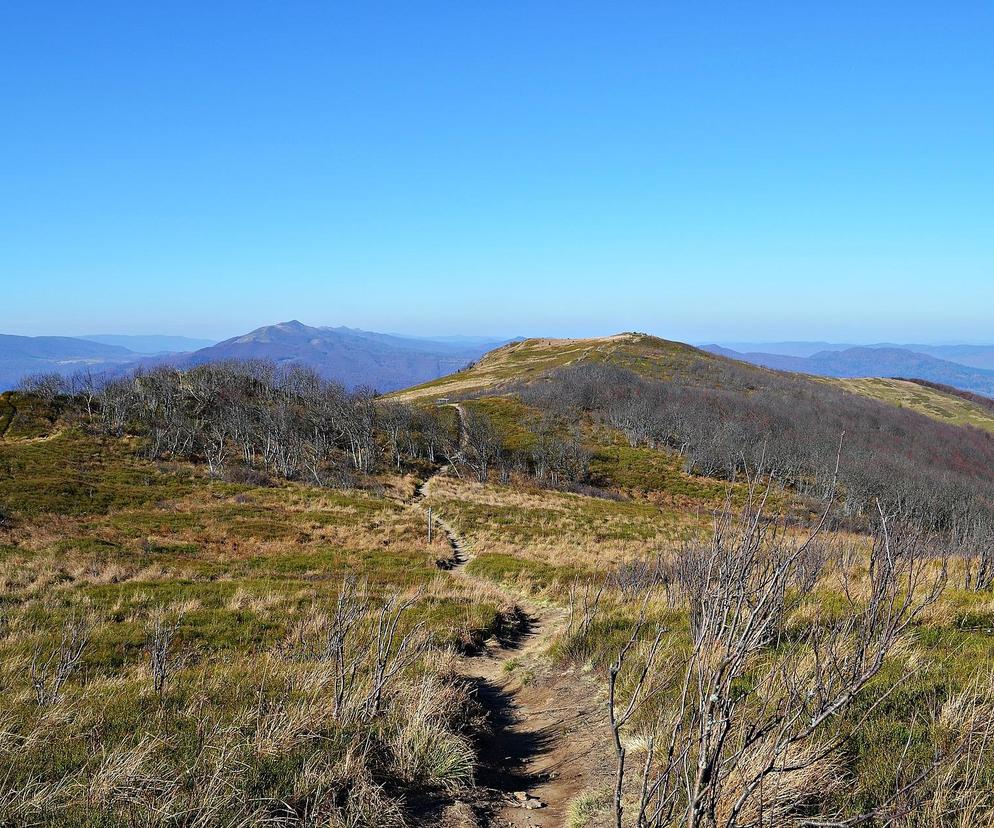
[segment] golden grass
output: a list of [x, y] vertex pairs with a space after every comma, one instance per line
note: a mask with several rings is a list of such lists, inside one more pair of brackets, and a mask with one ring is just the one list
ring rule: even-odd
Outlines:
[[580, 339], [529, 339], [504, 346], [489, 353], [468, 369], [391, 395], [395, 400], [412, 401], [463, 396], [474, 392], [491, 391], [509, 383], [533, 379], [553, 369], [583, 362], [608, 362], [637, 370], [649, 376], [666, 377], [676, 368], [700, 361], [714, 361], [717, 357], [684, 344], [665, 340], [639, 333], [621, 333], [607, 337]]
[[674, 546], [701, 531], [710, 521], [710, 514], [703, 517], [683, 511], [663, 509], [646, 500], [611, 500], [564, 492], [508, 486], [482, 485], [468, 480], [446, 477], [433, 480], [428, 500], [439, 515], [456, 528], [468, 544], [471, 553], [478, 556], [508, 555], [557, 567], [593, 572], [607, 570], [620, 562], [643, 557]]
[[857, 379], [837, 379], [825, 380], [851, 392], [899, 407], [907, 408], [937, 420], [955, 425], [968, 425], [988, 431], [994, 432], [994, 413], [969, 400], [904, 380], [877, 378], [861, 378]]

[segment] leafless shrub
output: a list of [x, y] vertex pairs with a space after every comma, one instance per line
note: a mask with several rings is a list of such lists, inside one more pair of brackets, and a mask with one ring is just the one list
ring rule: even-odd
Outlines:
[[965, 527], [952, 531], [949, 546], [958, 552], [964, 563], [963, 584], [965, 589], [981, 592], [994, 589], [994, 527], [986, 520], [977, 520]]
[[833, 553], [831, 545], [820, 537], [813, 540], [800, 551], [795, 562], [793, 576], [793, 586], [802, 594], [810, 593], [814, 588], [822, 574]]
[[373, 641], [371, 679], [365, 702], [366, 715], [370, 718], [378, 714], [386, 687], [402, 670], [411, 665], [427, 650], [428, 640], [422, 633], [422, 624], [418, 624], [405, 634], [398, 632], [402, 617], [417, 602], [419, 594], [404, 601], [392, 594], [383, 604], [378, 613]]
[[90, 621], [73, 613], [62, 625], [60, 641], [46, 657], [42, 647], [35, 648], [30, 667], [31, 684], [39, 707], [52, 706], [59, 700], [62, 690], [77, 668], [89, 639], [91, 628]]
[[57, 373], [40, 373], [25, 376], [20, 382], [18, 388], [22, 393], [35, 395], [46, 401], [51, 401], [70, 392], [70, 385], [66, 378]]
[[611, 574], [609, 579], [612, 586], [618, 589], [624, 597], [630, 599], [640, 597], [659, 586], [668, 590], [673, 577], [672, 568], [661, 554], [656, 556], [626, 562], [618, 566]]
[[[778, 826], [800, 822], [799, 804], [824, 794], [840, 749], [849, 741], [869, 712], [853, 722], [842, 716], [883, 667], [885, 659], [919, 615], [939, 598], [946, 575], [915, 533], [895, 533], [882, 509], [866, 579], [844, 584], [848, 610], [840, 615], [816, 616], [806, 629], [786, 631], [785, 619], [799, 597], [788, 598], [788, 585], [798, 580], [798, 566], [819, 534], [797, 543], [764, 519], [762, 500], [733, 521], [729, 509], [718, 519], [710, 545], [692, 549], [692, 561], [685, 573], [691, 614], [690, 649], [671, 704], [645, 723], [645, 757], [633, 800], [635, 825], [650, 828], [666, 826]], [[618, 681], [638, 642], [648, 631], [644, 610], [627, 644], [621, 650], [610, 672], [611, 713], [619, 764], [614, 823], [622, 826], [626, 753], [622, 733], [651, 694], [651, 676], [658, 667], [662, 630], [656, 630], [654, 644], [626, 673], [631, 690], [627, 702], [618, 701]], [[883, 695], [867, 706], [872, 711]]]
[[175, 656], [172, 651], [174, 640], [180, 624], [180, 619], [176, 618], [170, 621], [163, 610], [155, 614], [150, 627], [146, 647], [149, 657], [149, 666], [153, 681], [153, 689], [157, 696], [161, 699], [164, 693], [167, 682], [175, 666]]
[[589, 630], [600, 611], [606, 583], [602, 582], [598, 587], [588, 581], [583, 583], [581, 592], [579, 578], [570, 583], [568, 596], [569, 604], [569, 612], [565, 637], [583, 637]]
[[670, 447], [682, 453], [686, 471], [738, 481], [761, 467], [801, 495], [824, 498], [835, 482], [834, 462], [841, 430], [849, 434], [845, 465], [838, 480], [841, 515], [862, 527], [873, 520], [875, 500], [934, 531], [944, 531], [976, 516], [991, 515], [990, 489], [994, 479], [994, 438], [987, 432], [939, 422], [920, 413], [809, 380], [713, 359], [675, 369], [672, 377], [662, 382], [621, 367], [581, 362], [550, 371], [542, 380], [514, 387], [529, 406], [575, 424], [585, 415], [621, 433], [632, 446]]
[[535, 476], [539, 481], [557, 487], [581, 480], [587, 476], [591, 454], [583, 446], [581, 435], [576, 431], [572, 431], [565, 436], [556, 433], [548, 426], [540, 424], [537, 429], [537, 434], [531, 453], [532, 468]]
[[461, 458], [464, 464], [470, 468], [479, 482], [483, 483], [487, 481], [494, 466], [498, 465], [502, 452], [503, 445], [499, 434], [490, 418], [470, 408], [462, 415], [463, 431]]
[[380, 713], [384, 697], [390, 686], [406, 669], [422, 658], [431, 644], [420, 623], [403, 630], [404, 618], [420, 597], [420, 592], [406, 599], [392, 593], [378, 603], [371, 597], [368, 587], [353, 576], [347, 576], [343, 581], [330, 614], [314, 614], [297, 625], [284, 649], [284, 656], [295, 652], [308, 659], [313, 659], [328, 666], [332, 714], [342, 725], [373, 719]]

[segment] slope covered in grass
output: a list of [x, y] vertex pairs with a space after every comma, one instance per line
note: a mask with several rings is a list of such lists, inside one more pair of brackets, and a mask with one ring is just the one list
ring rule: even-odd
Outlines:
[[907, 408], [937, 420], [955, 425], [966, 425], [994, 432], [994, 411], [977, 401], [952, 393], [953, 389], [944, 390], [908, 380], [881, 378], [866, 378], [862, 379], [843, 379], [830, 381], [849, 391], [899, 407]]
[[[134, 439], [97, 436], [81, 424], [40, 417], [48, 426], [12, 432], [0, 440], [0, 682], [5, 700], [0, 710], [0, 823], [7, 825], [86, 826], [181, 825], [301, 825], [299, 814], [311, 814], [323, 824], [405, 825], [409, 800], [443, 804], [471, 784], [475, 759], [468, 722], [476, 707], [447, 669], [451, 651], [504, 627], [506, 606], [500, 594], [443, 575], [435, 563], [450, 552], [441, 534], [428, 543], [422, 516], [389, 493], [414, 491], [410, 479], [384, 477], [375, 491], [339, 491], [294, 483], [260, 486], [212, 480], [200, 464], [141, 460]], [[374, 694], [377, 652], [383, 652], [389, 678]], [[398, 631], [381, 639], [383, 619]]]
[[[475, 400], [475, 405], [494, 405], [502, 399], [502, 427], [510, 435], [509, 415], [517, 405], [520, 417], [549, 428], [590, 430], [591, 425], [621, 433], [633, 448], [679, 452], [687, 472], [734, 481], [761, 469], [772, 473], [802, 497], [831, 489], [836, 458], [842, 441], [841, 493], [848, 513], [866, 519], [878, 499], [889, 508], [917, 509], [924, 520], [943, 527], [982, 520], [994, 513], [994, 442], [990, 412], [972, 400], [915, 384], [873, 380], [837, 382], [769, 370], [642, 334], [624, 334], [588, 340], [529, 340], [494, 351], [468, 370], [404, 393], [407, 400]], [[617, 458], [607, 464], [598, 440], [585, 445], [597, 458], [590, 471], [603, 477], [605, 468], [633, 480], [640, 475]]]
[[[628, 333], [610, 337], [583, 339], [530, 339], [508, 345], [487, 354], [472, 366], [460, 372], [395, 394], [398, 399], [423, 400], [499, 394], [512, 386], [532, 382], [561, 367], [584, 364], [606, 364], [629, 369], [646, 378], [676, 379], [695, 384], [720, 383], [720, 366], [734, 364], [739, 375], [759, 384], [776, 373], [751, 364], [729, 359], [708, 351], [642, 334]], [[970, 425], [990, 431], [994, 428], [994, 413], [981, 402], [955, 390], [911, 380], [883, 378], [829, 379], [810, 377], [810, 381], [829, 383], [855, 394], [891, 405], [912, 410], [938, 420], [956, 425]]]
[[396, 393], [395, 398], [410, 401], [493, 393], [514, 383], [536, 379], [554, 369], [577, 364], [611, 364], [627, 367], [649, 376], [664, 378], [679, 372], [691, 371], [718, 358], [708, 353], [684, 344], [637, 333], [624, 333], [608, 337], [581, 339], [528, 339], [510, 344], [490, 352], [470, 367], [455, 374]]
[[[873, 669], [816, 736], [815, 744], [841, 743], [809, 773], [760, 789], [788, 825], [945, 798], [953, 813], [989, 814], [994, 759], [982, 750], [959, 765], [949, 747], [992, 743], [994, 684], [978, 682], [978, 667], [994, 657], [990, 539], [951, 531], [911, 497], [887, 506], [897, 555], [889, 553], [854, 486], [861, 481], [882, 501], [881, 471], [898, 482], [911, 469], [929, 503], [960, 503], [964, 489], [949, 488], [950, 459], [965, 454], [960, 472], [984, 461], [988, 434], [827, 385], [732, 363], [682, 346], [630, 335], [595, 345], [535, 343], [481, 368], [489, 383], [454, 406], [413, 408], [363, 398], [365, 470], [316, 484], [293, 463], [282, 476], [242, 460], [237, 442], [225, 462], [209, 466], [201, 449], [149, 452], [157, 421], [132, 417], [115, 437], [77, 406], [75, 419], [26, 399], [29, 426], [0, 438], [0, 682], [10, 703], [0, 712], [0, 772], [13, 794], [0, 800], [0, 823], [130, 827], [152, 812], [154, 824], [441, 826], [440, 806], [471, 794], [478, 761], [473, 736], [495, 741], [475, 701], [532, 683], [577, 682], [572, 692], [607, 710], [589, 679], [606, 689], [610, 665], [634, 635], [617, 691], [626, 701], [657, 634], [666, 657], [649, 665], [651, 693], [624, 731], [635, 767], [644, 767], [646, 746], [679, 717], [681, 670], [707, 671], [714, 660], [694, 657], [694, 641], [708, 608], [724, 606], [732, 621], [712, 627], [716, 648], [755, 613], [770, 610], [731, 682], [716, 694], [737, 726], [730, 745], [786, 702], [802, 721], [849, 676]], [[450, 669], [453, 649], [476, 650], [483, 636], [507, 631], [506, 607], [516, 600], [554, 632], [521, 664], [506, 658], [507, 682], [474, 691]], [[819, 541], [792, 553], [822, 515], [841, 428], [853, 429], [852, 468]], [[379, 694], [371, 690], [377, 653], [400, 654], [407, 635], [419, 645]], [[597, 784], [576, 798], [578, 824], [613, 825]], [[217, 425], [273, 413], [250, 389]], [[719, 797], [736, 797], [750, 765], [732, 757]], [[327, 427], [328, 411], [301, 394], [288, 415], [295, 423], [315, 412]], [[426, 538], [423, 505], [459, 538], [455, 557], [443, 531]], [[943, 763], [896, 804], [891, 795], [936, 757]], [[773, 473], [769, 496], [754, 486], [758, 459]], [[566, 453], [570, 476], [538, 473]], [[211, 423], [195, 407], [175, 431]], [[395, 618], [398, 632], [381, 648], [378, 633]], [[73, 669], [57, 680], [67, 646]], [[494, 742], [503, 761], [521, 754]], [[341, 665], [359, 664], [355, 686]], [[623, 794], [638, 796], [630, 777]], [[879, 615], [868, 606], [883, 594]]]

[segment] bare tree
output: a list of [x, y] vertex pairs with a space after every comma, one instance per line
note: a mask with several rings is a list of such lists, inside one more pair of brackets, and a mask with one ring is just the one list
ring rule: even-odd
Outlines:
[[22, 393], [35, 395], [46, 401], [50, 402], [70, 392], [70, 383], [61, 375], [55, 372], [26, 375], [20, 382], [18, 388]]
[[94, 408], [98, 395], [98, 383], [91, 370], [87, 368], [72, 375], [69, 379], [69, 393], [83, 401], [88, 419], [92, 419]]
[[500, 457], [503, 445], [498, 432], [492, 421], [488, 416], [471, 408], [466, 411], [462, 418], [464, 443], [463, 460], [472, 470], [480, 483], [488, 481], [492, 469]]
[[369, 599], [365, 589], [359, 589], [357, 578], [353, 575], [343, 579], [327, 632], [323, 657], [333, 667], [334, 689], [333, 711], [336, 718], [342, 719], [347, 703], [354, 697], [361, 669], [369, 654], [367, 643], [361, 639], [362, 623], [369, 607]]
[[399, 628], [402, 619], [420, 597], [421, 591], [404, 601], [395, 595], [389, 596], [378, 612], [373, 641], [371, 679], [366, 701], [366, 710], [369, 717], [378, 715], [384, 691], [391, 680], [415, 661], [425, 651], [428, 641], [422, 634], [422, 624], [415, 624], [406, 634], [401, 634]]

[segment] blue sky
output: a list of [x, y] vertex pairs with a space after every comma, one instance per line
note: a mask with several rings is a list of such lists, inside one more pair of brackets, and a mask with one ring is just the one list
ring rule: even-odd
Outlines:
[[653, 2], [351, 3], [46, 3], [0, 5], [0, 333], [170, 333], [222, 337], [282, 319], [412, 333], [579, 335], [642, 329], [676, 339], [994, 340], [994, 5], [902, 2], [770, 3]]

